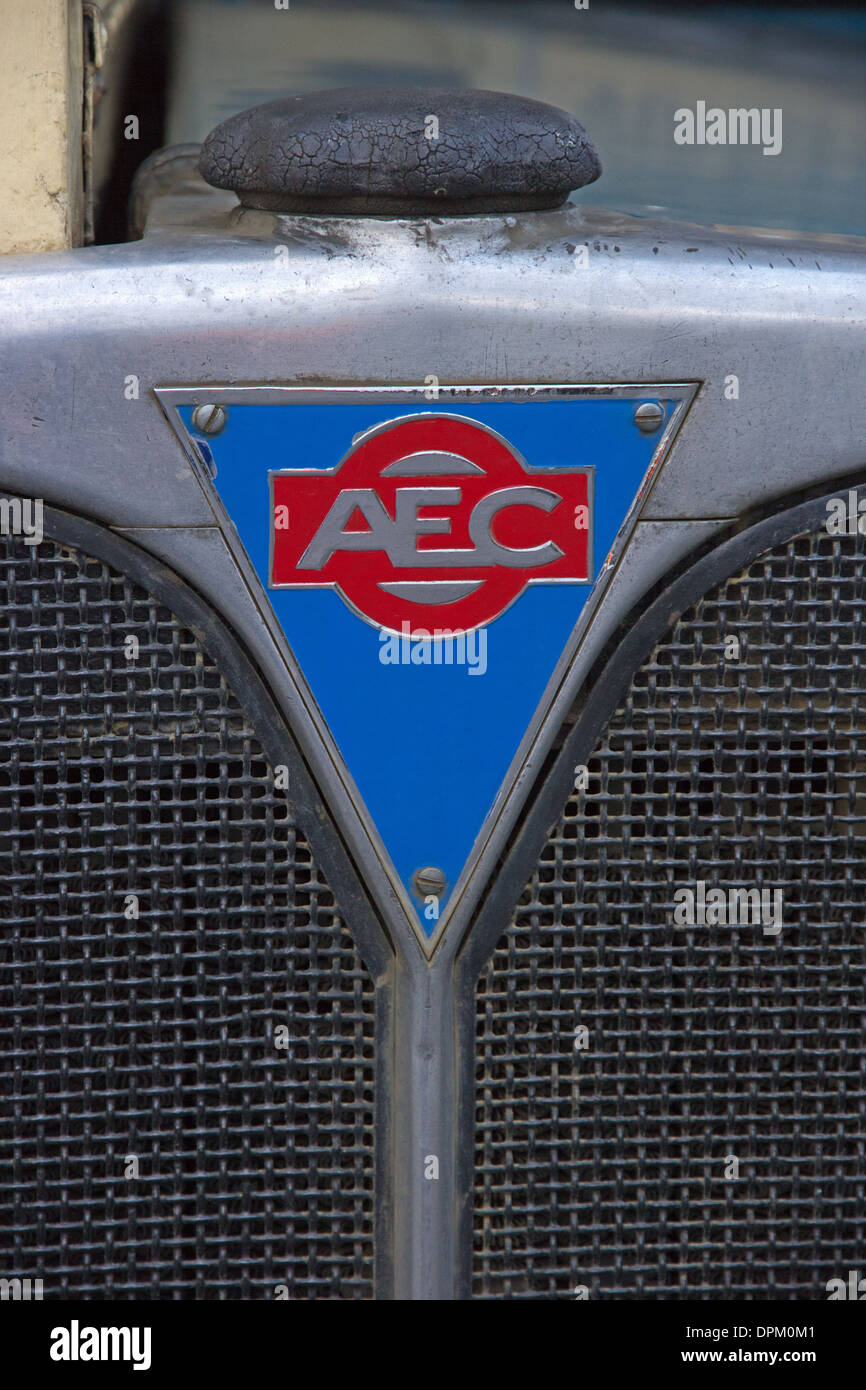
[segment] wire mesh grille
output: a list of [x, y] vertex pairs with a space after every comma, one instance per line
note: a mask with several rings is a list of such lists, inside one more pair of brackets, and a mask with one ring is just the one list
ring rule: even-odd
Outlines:
[[[866, 822], [864, 556], [856, 541], [815, 532], [766, 553], [687, 611], [641, 667], [588, 764], [588, 781], [566, 804], [514, 915], [478, 983], [473, 1288], [476, 1297], [668, 1298], [826, 1299], [826, 1281], [866, 1267], [866, 947], [864, 941]], [[677, 925], [704, 891], [746, 887], [782, 890], [779, 936], [773, 895], [757, 924], [741, 902], [730, 903], [738, 925]]]
[[130, 579], [100, 562], [46, 541], [36, 549], [4, 539], [0, 570], [0, 1048], [2, 1052], [0, 1239], [3, 1277], [43, 1278], [45, 1298], [357, 1298], [372, 1294], [374, 990], [289, 805], [234, 694], [194, 635]]

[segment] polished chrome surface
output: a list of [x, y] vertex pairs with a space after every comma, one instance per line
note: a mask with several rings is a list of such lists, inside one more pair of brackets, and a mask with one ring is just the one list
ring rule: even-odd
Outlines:
[[[271, 382], [320, 386], [464, 382], [692, 380], [703, 385], [647, 513], [658, 518], [728, 517], [792, 488], [855, 469], [866, 451], [865, 240], [791, 240], [771, 234], [712, 232], [575, 208], [515, 218], [409, 221], [290, 218], [226, 210], [224, 194], [196, 209], [195, 230], [164, 229], [140, 242], [33, 257], [9, 257], [0, 262], [0, 350], [5, 382], [0, 461], [4, 483], [39, 490], [46, 500], [77, 504], [116, 526], [209, 524], [211, 518], [151, 392], [157, 383]], [[130, 488], [119, 461], [134, 456], [137, 486]]]
[[[697, 389], [688, 416], [578, 644], [549, 719], [559, 718], [625, 616], [678, 562], [736, 519], [796, 491], [844, 480], [866, 464], [866, 242], [701, 230], [572, 207], [553, 213], [446, 221], [365, 221], [241, 214], [233, 198], [192, 188], [153, 196], [144, 241], [0, 262], [0, 486], [103, 520], [169, 563], [217, 607], [242, 638], [294, 728], [307, 718], [261, 597], [252, 589], [155, 395], [156, 386], [189, 386], [197, 406], [214, 402], [214, 384], [274, 389], [433, 389], [457, 382], [484, 390], [507, 384], [684, 382]], [[454, 1297], [455, 1089], [454, 995], [449, 981], [460, 936], [452, 932], [430, 964], [419, 949], [398, 955], [394, 996], [395, 1103], [401, 1111], [393, 1147], [398, 1186], [394, 1212], [396, 1286], [400, 1297]], [[498, 810], [513, 819], [529, 790], [534, 774], [523, 772]], [[440, 1181], [424, 1181], [422, 1164], [431, 1153], [440, 1159]], [[486, 851], [492, 862], [501, 850], [501, 831], [493, 831]], [[321, 764], [313, 771], [337, 800]]]

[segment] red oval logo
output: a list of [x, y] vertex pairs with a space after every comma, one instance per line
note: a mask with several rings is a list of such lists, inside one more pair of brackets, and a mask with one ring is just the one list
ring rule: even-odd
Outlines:
[[499, 434], [462, 416], [430, 413], [391, 420], [362, 435], [335, 471], [288, 470], [271, 473], [271, 556], [269, 582], [272, 587], [333, 587], [369, 623], [402, 635], [458, 634], [492, 622], [533, 582], [591, 582], [592, 470], [584, 468], [530, 469]]

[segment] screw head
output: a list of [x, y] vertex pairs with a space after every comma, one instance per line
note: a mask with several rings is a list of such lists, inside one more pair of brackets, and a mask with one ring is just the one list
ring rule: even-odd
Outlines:
[[647, 402], [640, 405], [635, 411], [634, 420], [638, 428], [644, 433], [653, 433], [657, 431], [663, 422], [665, 417], [664, 409], [656, 402]]
[[446, 877], [442, 870], [434, 866], [428, 866], [417, 870], [413, 876], [413, 886], [416, 893], [419, 897], [435, 896], [440, 897], [444, 891], [446, 884]]
[[192, 415], [192, 424], [199, 432], [211, 437], [221, 432], [227, 421], [227, 411], [221, 406], [211, 403], [205, 403], [196, 407]]

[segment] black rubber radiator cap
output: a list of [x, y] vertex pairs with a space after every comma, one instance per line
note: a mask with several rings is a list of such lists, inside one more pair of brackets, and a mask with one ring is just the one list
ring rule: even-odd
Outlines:
[[275, 212], [383, 216], [458, 215], [554, 208], [564, 203], [570, 191], [594, 181], [602, 171], [597, 152], [577, 119], [558, 108], [527, 98], [480, 90], [450, 91], [427, 88], [344, 88], [282, 98], [236, 114], [216, 127], [204, 142], [199, 168], [208, 183], [236, 192], [243, 206]]

